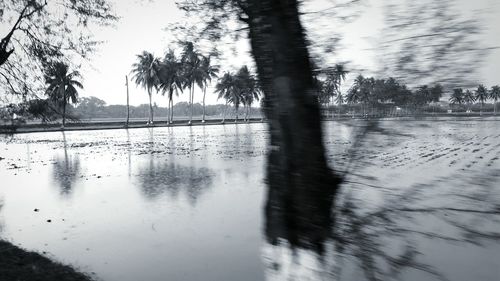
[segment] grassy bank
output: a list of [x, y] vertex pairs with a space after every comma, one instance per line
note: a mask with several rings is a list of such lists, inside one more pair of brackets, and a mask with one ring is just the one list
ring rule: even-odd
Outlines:
[[0, 280], [5, 281], [86, 281], [95, 280], [88, 276], [75, 270], [72, 267], [55, 262], [37, 253], [26, 251], [5, 241], [0, 240]]
[[[64, 129], [62, 129], [60, 124], [55, 123], [35, 124], [0, 125], [0, 133], [8, 134], [19, 133], [46, 132], [60, 131], [93, 130], [122, 129], [126, 127], [124, 121], [80, 121], [82, 122], [67, 123]], [[210, 119], [203, 123], [201, 120], [193, 120], [190, 126], [187, 120], [176, 120], [171, 124], [165, 121], [159, 121], [154, 123], [154, 125], [149, 125], [144, 121], [137, 121], [129, 122], [128, 127], [129, 129], [137, 128], [160, 127], [194, 126], [213, 125], [222, 125], [221, 119]], [[236, 123], [234, 119], [226, 119], [224, 124], [247, 123], [255, 123], [262, 122], [262, 118], [253, 118], [246, 122], [240, 118]]]

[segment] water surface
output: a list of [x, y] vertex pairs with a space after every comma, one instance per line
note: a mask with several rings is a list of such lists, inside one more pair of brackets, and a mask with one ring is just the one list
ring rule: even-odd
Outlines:
[[[265, 202], [266, 188], [264, 181], [267, 137], [266, 125], [258, 124], [96, 131], [39, 133], [4, 136], [0, 142], [0, 199], [3, 206], [0, 212], [0, 236], [27, 249], [39, 251], [57, 260], [72, 264], [105, 280], [282, 280], [287, 278], [360, 280], [370, 277], [370, 269], [376, 277], [403, 274], [405, 280], [433, 280], [445, 277], [451, 280], [495, 280], [500, 278], [500, 249], [496, 234], [500, 229], [498, 213], [485, 211], [500, 210], [500, 119], [481, 120], [428, 119], [417, 121], [385, 120], [365, 131], [366, 123], [361, 121], [325, 122], [325, 140], [331, 165], [339, 171], [349, 170], [338, 203], [338, 224], [335, 235], [346, 237], [342, 252], [336, 244], [334, 253], [321, 260], [316, 253], [293, 254], [282, 245], [268, 245], [262, 231], [262, 207]], [[400, 256], [413, 258], [399, 269], [394, 264]], [[341, 215], [340, 208], [352, 210], [352, 215]], [[363, 138], [354, 137], [364, 131]]]

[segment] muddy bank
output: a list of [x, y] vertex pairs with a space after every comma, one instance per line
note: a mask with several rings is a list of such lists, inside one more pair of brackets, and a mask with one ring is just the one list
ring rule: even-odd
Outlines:
[[29, 252], [22, 249], [5, 241], [0, 240], [0, 280], [7, 281], [29, 281], [33, 280], [42, 281], [52, 281], [56, 280], [65, 281], [89, 281], [94, 279], [82, 273], [78, 272], [74, 269], [72, 267], [55, 262], [35, 252]]

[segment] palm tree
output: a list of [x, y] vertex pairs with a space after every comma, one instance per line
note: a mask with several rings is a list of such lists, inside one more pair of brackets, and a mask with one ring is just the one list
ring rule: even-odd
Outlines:
[[371, 92], [374, 84], [374, 78], [366, 78], [359, 74], [355, 79], [353, 84], [348, 93], [347, 99], [349, 103], [356, 103], [360, 101], [363, 103], [363, 117], [366, 113], [366, 106], [370, 100], [371, 96]]
[[340, 64], [336, 64], [333, 68], [329, 68], [325, 70], [326, 75], [326, 79], [325, 81], [323, 91], [324, 89], [325, 94], [329, 96], [329, 100], [333, 102], [334, 101], [333, 97], [334, 97], [339, 94], [340, 94], [340, 88], [341, 84], [345, 79], [348, 72], [348, 71], [345, 70], [344, 66]]
[[341, 105], [345, 102], [345, 97], [341, 94], [343, 93], [339, 92], [335, 100], [335, 101], [337, 104], [339, 108], [338, 109], [338, 114], [340, 118], [340, 112], [341, 108], [340, 110]]
[[431, 94], [431, 90], [428, 85], [420, 85], [416, 90], [414, 94], [414, 101], [415, 109], [419, 109], [423, 112], [422, 107], [428, 104], [432, 99]]
[[358, 75], [357, 78], [356, 77], [352, 86], [348, 91], [346, 98], [346, 102], [352, 105], [353, 104], [358, 103], [360, 100], [360, 89], [362, 86], [364, 79], [365, 78], [361, 75]]
[[462, 88], [457, 88], [455, 89], [454, 89], [452, 94], [449, 100], [451, 104], [458, 104], [459, 106], [463, 104], [464, 102], [464, 93]]
[[236, 76], [236, 84], [237, 82], [236, 88], [240, 93], [241, 101], [244, 106], [245, 110], [245, 115], [244, 120], [248, 122], [249, 112], [252, 104], [256, 99], [258, 102], [260, 93], [257, 81], [255, 77], [251, 75], [247, 67], [248, 66], [243, 66], [238, 72]]
[[485, 86], [481, 84], [480, 84], [476, 90], [475, 93], [475, 99], [480, 102], [480, 114], [482, 114], [482, 111], [484, 103], [488, 98], [489, 97], [488, 92]]
[[444, 89], [442, 85], [441, 84], [437, 84], [430, 88], [430, 102], [439, 102], [439, 101], [442, 96], [444, 92]]
[[326, 105], [330, 103], [330, 93], [329, 95], [328, 90], [325, 86], [326, 83], [318, 78], [317, 76], [313, 76], [315, 88], [317, 89], [318, 101], [318, 102], [320, 106]]
[[496, 116], [496, 108], [497, 102], [500, 98], [500, 86], [498, 85], [494, 86], [492, 86], [489, 94], [489, 98], [493, 99], [494, 103], [494, 113]]
[[77, 88], [83, 89], [83, 85], [76, 78], [82, 77], [78, 71], [69, 72], [69, 66], [62, 62], [55, 62], [47, 67], [45, 71], [45, 81], [48, 86], [46, 90], [46, 93], [52, 101], [62, 106], [63, 111], [62, 116], [62, 128], [64, 128], [66, 119], [66, 107], [69, 102], [76, 103], [78, 99], [78, 92]]
[[196, 83], [200, 88], [203, 88], [204, 78], [203, 71], [202, 73], [200, 54], [194, 50], [194, 46], [192, 42], [182, 42], [183, 47], [184, 45], [181, 60], [184, 70], [185, 83], [185, 87], [189, 87], [190, 97], [190, 118], [188, 124], [191, 125], [192, 121], [193, 110], [194, 92], [194, 87]]
[[230, 102], [234, 101], [235, 92], [237, 92], [236, 88], [235, 87], [235, 78], [233, 74], [229, 72], [226, 72], [219, 80], [217, 84], [216, 83], [215, 91], [218, 95], [218, 99], [223, 98], [225, 99], [226, 103], [225, 110], [224, 110], [222, 123], [225, 123], [225, 118], [227, 110], [227, 106]]
[[333, 74], [334, 73], [336, 85], [335, 87], [336, 91], [336, 95], [341, 95], [340, 89], [342, 82], [344, 82], [346, 78], [346, 76], [349, 72], [344, 67], [344, 65], [340, 64], [336, 64], [334, 70]]
[[149, 113], [148, 124], [151, 125], [153, 124], [153, 114], [152, 93], [152, 89], [154, 88], [158, 89], [160, 77], [159, 70], [160, 72], [160, 62], [158, 58], [156, 58], [150, 53], [146, 51], [143, 51], [142, 54], [136, 55], [139, 61], [133, 64], [131, 73], [134, 74], [132, 78], [136, 84], [141, 86], [147, 90], [149, 98]]
[[179, 91], [183, 92], [183, 87], [185, 83], [185, 79], [182, 72], [182, 64], [177, 59], [173, 50], [169, 49], [161, 63], [160, 76], [159, 87], [164, 94], [168, 91], [169, 106], [169, 112], [168, 121], [170, 124], [173, 123], [173, 98], [174, 92], [178, 97]]
[[216, 65], [212, 65], [211, 62], [211, 58], [210, 56], [206, 57], [204, 56], [202, 57], [201, 68], [201, 72], [203, 75], [203, 110], [202, 123], [206, 122], [205, 121], [205, 104], [206, 90], [208, 83], [211, 83], [212, 79], [217, 78], [217, 75], [219, 71], [219, 67]]
[[475, 97], [472, 91], [468, 90], [466, 90], [463, 97], [464, 103], [466, 103], [468, 106], [468, 112], [470, 109], [471, 104], [475, 102]]

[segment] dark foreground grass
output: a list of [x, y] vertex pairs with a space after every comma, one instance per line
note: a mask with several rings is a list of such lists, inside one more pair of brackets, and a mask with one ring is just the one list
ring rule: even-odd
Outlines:
[[37, 253], [26, 251], [8, 242], [0, 240], [0, 280], [3, 281], [89, 281], [93, 279], [86, 275], [76, 271], [72, 267], [55, 262]]

